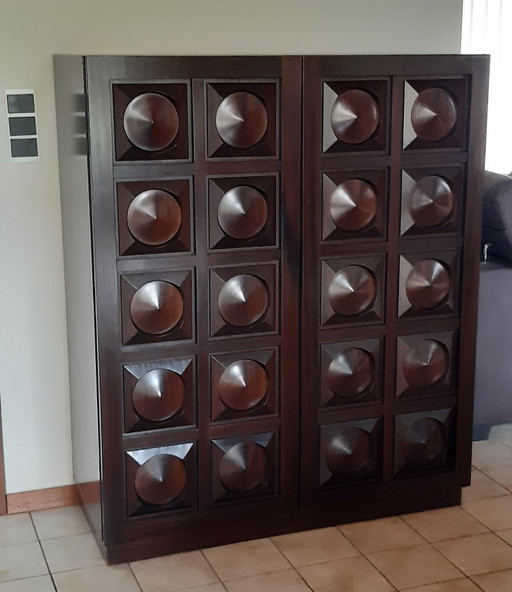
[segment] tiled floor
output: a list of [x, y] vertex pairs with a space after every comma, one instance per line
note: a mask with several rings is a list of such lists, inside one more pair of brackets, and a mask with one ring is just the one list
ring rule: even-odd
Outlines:
[[80, 510], [76, 507], [0, 517], [0, 592], [236, 592], [384, 592], [402, 590], [413, 592], [512, 592], [512, 425], [494, 428], [488, 441], [474, 443], [474, 468], [472, 485], [464, 490], [462, 506], [264, 539], [110, 567], [104, 563]]

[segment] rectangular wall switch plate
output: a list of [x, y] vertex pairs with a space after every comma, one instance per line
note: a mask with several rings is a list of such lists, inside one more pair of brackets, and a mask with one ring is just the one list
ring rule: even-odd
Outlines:
[[18, 162], [30, 162], [39, 160], [39, 152], [37, 130], [35, 95], [33, 90], [24, 89], [24, 90], [5, 90], [6, 110], [8, 123], [9, 145], [11, 160]]

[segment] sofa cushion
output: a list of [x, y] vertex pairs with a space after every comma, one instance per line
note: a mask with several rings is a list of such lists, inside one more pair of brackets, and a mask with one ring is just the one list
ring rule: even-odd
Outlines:
[[485, 170], [483, 190], [482, 245], [490, 243], [489, 251], [495, 255], [512, 261], [512, 177], [491, 172]]

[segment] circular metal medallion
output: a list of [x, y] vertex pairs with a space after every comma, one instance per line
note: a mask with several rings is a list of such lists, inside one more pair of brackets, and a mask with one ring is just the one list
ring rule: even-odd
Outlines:
[[140, 466], [137, 471], [134, 484], [136, 493], [141, 500], [152, 505], [163, 505], [168, 504], [176, 500], [184, 492], [187, 482], [186, 468], [182, 460], [174, 456], [166, 454], [159, 454], [149, 459]]
[[432, 309], [444, 303], [450, 292], [451, 284], [450, 275], [447, 269], [443, 264], [436, 260], [430, 259], [421, 261], [415, 265], [409, 273], [406, 282], [406, 291], [407, 297], [412, 306], [419, 309]]
[[353, 427], [348, 427], [341, 430], [329, 443], [326, 453], [326, 462], [329, 469], [335, 476], [344, 477], [352, 477], [359, 474], [363, 474], [371, 468], [374, 457], [374, 446], [368, 433], [364, 429]]
[[248, 326], [260, 320], [264, 315], [267, 310], [269, 297], [267, 288], [264, 282], [260, 279], [252, 275], [245, 274], [235, 276], [227, 281], [220, 291], [218, 299], [218, 306], [220, 314], [226, 322], [232, 325], [242, 327]]
[[410, 348], [402, 364], [404, 376], [408, 384], [414, 388], [427, 388], [432, 386], [444, 379], [448, 371], [449, 363], [449, 358], [447, 349], [443, 344], [437, 341], [429, 339], [426, 339], [419, 342], [414, 346]]
[[123, 121], [124, 130], [130, 142], [135, 146], [145, 151], [155, 152], [170, 146], [175, 139], [179, 128], [179, 115], [172, 101], [163, 95], [156, 93], [144, 93], [132, 99], [126, 108]]
[[268, 388], [268, 377], [265, 368], [259, 363], [253, 360], [240, 360], [229, 365], [222, 374], [219, 383], [219, 396], [226, 406], [237, 411], [245, 411], [253, 408], [261, 402], [267, 394]]
[[264, 228], [268, 217], [267, 202], [263, 194], [252, 186], [237, 186], [226, 192], [219, 203], [218, 210], [218, 222], [225, 234], [236, 239], [249, 239], [255, 236]]
[[150, 371], [143, 375], [137, 382], [133, 390], [132, 397], [133, 406], [137, 414], [142, 418], [151, 421], [164, 421], [174, 416], [182, 409], [185, 397], [185, 386], [182, 379], [179, 374], [170, 370], [158, 368]]
[[243, 149], [255, 146], [264, 136], [268, 125], [268, 118], [265, 106], [261, 100], [252, 93], [244, 92], [235, 92], [223, 99], [216, 112], [216, 128], [220, 137], [225, 143], [234, 148]]
[[144, 244], [154, 246], [163, 244], [175, 237], [181, 225], [181, 208], [173, 195], [165, 191], [159, 190], [148, 190], [139, 194], [132, 200], [127, 213], [127, 225], [134, 238]]
[[232, 447], [225, 453], [220, 462], [219, 469], [219, 477], [223, 485], [226, 489], [236, 493], [246, 493], [254, 490], [266, 484], [268, 480], [268, 463], [267, 454], [264, 448], [260, 445], [253, 442], [238, 443]]
[[156, 280], [146, 283], [138, 289], [134, 295], [130, 304], [130, 314], [133, 322], [137, 328], [146, 333], [153, 334], [162, 334], [174, 328], [182, 318], [184, 307], [182, 295], [176, 286], [168, 282]]
[[443, 424], [434, 418], [425, 417], [415, 420], [406, 430], [401, 440], [401, 448], [404, 458], [408, 463], [416, 465], [423, 465], [428, 464], [436, 460], [446, 450], [446, 430]]
[[331, 195], [330, 202], [330, 214], [332, 219], [336, 226], [346, 231], [358, 231], [368, 226], [375, 218], [377, 210], [377, 194], [372, 185], [360, 179], [350, 179], [338, 185]]
[[433, 87], [435, 88], [428, 88], [420, 92], [413, 104], [411, 114], [411, 124], [418, 138], [425, 141], [438, 141], [444, 138], [451, 132], [455, 125], [457, 120], [457, 109], [453, 98], [448, 92], [441, 88]]
[[332, 308], [341, 315], [354, 316], [361, 314], [370, 308], [374, 300], [376, 291], [375, 280], [373, 275], [367, 268], [357, 265], [351, 265], [341, 269], [336, 273], [329, 286], [328, 293], [329, 302]]
[[367, 140], [373, 135], [377, 128], [380, 116], [377, 102], [368, 92], [358, 89], [354, 89], [343, 92], [339, 95], [335, 101], [331, 111], [330, 122], [333, 131], [338, 140], [351, 144], [358, 144]]
[[450, 218], [453, 210], [454, 197], [450, 186], [444, 178], [433, 175], [424, 177], [416, 182], [407, 197], [407, 203], [409, 212], [415, 224], [420, 227], [434, 227], [442, 224]]
[[352, 397], [362, 395], [374, 381], [374, 366], [373, 357], [366, 351], [359, 348], [351, 347], [335, 357], [329, 365], [327, 379], [329, 388], [335, 393], [343, 397]]

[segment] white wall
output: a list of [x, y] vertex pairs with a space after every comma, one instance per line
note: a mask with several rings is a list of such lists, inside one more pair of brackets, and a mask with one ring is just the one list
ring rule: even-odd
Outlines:
[[[460, 53], [462, 0], [191, 0], [0, 0], [0, 223], [0, 392], [2, 404], [7, 486], [8, 493], [65, 485], [72, 482], [63, 269], [52, 64], [53, 53], [93, 54], [177, 54], [430, 53]], [[40, 138], [40, 161], [35, 163], [10, 163], [9, 158], [3, 93], [8, 88], [35, 88]]]

